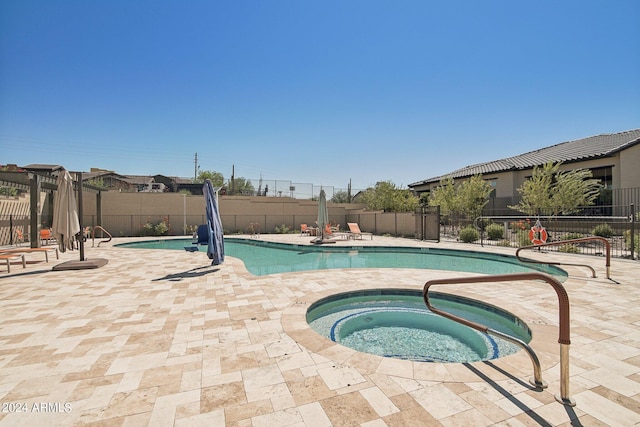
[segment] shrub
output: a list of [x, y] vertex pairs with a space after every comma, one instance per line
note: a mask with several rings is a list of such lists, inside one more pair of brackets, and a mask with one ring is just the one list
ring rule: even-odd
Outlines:
[[168, 217], [163, 219], [163, 220], [157, 223], [153, 223], [150, 219], [142, 226], [142, 230], [141, 234], [144, 236], [159, 236], [168, 235], [171, 228]]
[[486, 231], [489, 239], [493, 240], [497, 240], [505, 238], [504, 237], [504, 228], [502, 225], [493, 223], [494, 224], [491, 224], [486, 227]]
[[567, 244], [560, 246], [558, 250], [559, 252], [572, 253], [577, 253], [579, 252], [579, 248], [576, 245], [572, 244]]
[[156, 235], [160, 236], [168, 234], [168, 232], [170, 228], [165, 219], [156, 225], [154, 229]]
[[280, 227], [278, 226], [275, 227], [275, 233], [278, 234], [287, 234], [289, 233], [291, 228], [288, 226], [284, 224], [283, 223]]
[[510, 247], [511, 247], [511, 242], [509, 240], [505, 239], [497, 243], [497, 246]]
[[487, 227], [494, 223], [492, 221], [492, 220], [488, 218], [482, 218], [477, 222], [477, 226], [483, 231], [485, 231]]
[[467, 226], [461, 230], [459, 234], [459, 238], [462, 242], [467, 243], [471, 243], [479, 239], [479, 234], [477, 230], [472, 226]]
[[579, 233], [568, 233], [563, 236], [563, 240], [572, 240], [579, 239], [584, 237], [585, 236]]
[[606, 238], [610, 238], [613, 234], [613, 230], [609, 225], [605, 223], [606, 224], [600, 224], [594, 227], [594, 228], [591, 232], [593, 235]]
[[520, 230], [528, 230], [531, 228], [531, 224], [529, 219], [525, 219], [527, 220], [520, 220], [516, 222], [515, 221], [510, 223], [509, 225], [510, 229], [515, 231]]
[[142, 227], [142, 233], [141, 231], [142, 236], [151, 236], [154, 234], [154, 230], [155, 226], [150, 222], [146, 222]]
[[[631, 250], [631, 232], [630, 230], [626, 230], [623, 234], [625, 245], [626, 250]], [[635, 253], [640, 255], [640, 235], [639, 233], [635, 233], [634, 238]]]
[[524, 230], [522, 230], [517, 232], [517, 242], [519, 247], [527, 246], [531, 246], [533, 244], [532, 243], [529, 237], [529, 232]]

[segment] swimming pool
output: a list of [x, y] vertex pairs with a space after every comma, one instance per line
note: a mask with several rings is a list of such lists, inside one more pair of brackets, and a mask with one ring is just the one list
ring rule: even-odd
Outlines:
[[[463, 363], [490, 360], [516, 353], [520, 347], [503, 339], [480, 332], [435, 314], [426, 308], [420, 291], [405, 289], [372, 289], [336, 294], [317, 301], [307, 309], [306, 320], [313, 330], [335, 342], [355, 350], [380, 356], [423, 362], [440, 362]], [[456, 315], [517, 338], [526, 343], [531, 341], [531, 331], [522, 320], [505, 310], [479, 301], [454, 295], [431, 292], [432, 300], [436, 306]]]
[[[502, 274], [538, 271], [552, 275], [562, 281], [566, 280], [568, 274], [558, 267], [542, 264], [528, 264], [520, 262], [515, 256], [450, 249], [407, 247], [349, 246], [315, 246], [278, 243], [249, 239], [225, 238], [225, 255], [241, 259], [250, 273], [258, 276], [281, 273], [325, 269], [350, 268], [411, 268], [455, 271], [485, 274]], [[115, 246], [133, 248], [179, 250], [192, 246], [192, 239], [166, 239], [124, 243]], [[202, 246], [199, 250], [206, 251], [206, 246]]]

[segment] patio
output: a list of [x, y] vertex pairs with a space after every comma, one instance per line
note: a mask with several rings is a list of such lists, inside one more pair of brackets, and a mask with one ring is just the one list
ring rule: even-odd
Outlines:
[[[538, 354], [548, 388], [538, 392], [527, 383], [533, 372], [530, 360], [523, 352], [489, 362], [466, 364], [418, 363], [358, 353], [321, 337], [308, 327], [304, 318], [308, 305], [321, 297], [340, 291], [378, 287], [422, 288], [426, 280], [462, 276], [466, 273], [411, 269], [324, 270], [257, 277], [248, 273], [240, 260], [227, 256], [223, 265], [211, 266], [205, 252], [167, 251], [119, 248], [112, 245], [132, 239], [117, 239], [99, 247], [84, 246], [86, 258], [108, 258], [109, 264], [94, 270], [50, 271], [55, 264], [78, 258], [78, 250], [60, 254], [60, 260], [29, 257], [26, 269], [17, 264], [0, 272], [0, 425], [203, 426], [430, 426], [547, 425], [628, 426], [640, 423], [640, 262], [612, 258], [611, 280], [606, 279], [604, 257], [563, 254], [535, 254], [536, 258], [589, 263], [598, 273], [594, 279], [587, 268], [567, 266], [570, 277], [565, 283], [571, 305], [570, 394], [577, 406], [564, 406], [553, 399], [560, 389], [557, 297], [549, 286], [536, 282], [457, 285], [437, 290], [463, 295], [505, 308], [525, 320], [534, 332], [533, 347]], [[448, 243], [421, 242], [409, 239], [375, 236], [374, 240], [337, 241], [335, 245], [417, 246], [487, 251], [514, 255], [515, 249]], [[309, 236], [262, 234], [259, 239], [309, 245]]]

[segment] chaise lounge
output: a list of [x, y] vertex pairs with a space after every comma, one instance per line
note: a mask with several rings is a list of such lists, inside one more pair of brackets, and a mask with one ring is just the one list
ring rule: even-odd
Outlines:
[[362, 240], [362, 236], [367, 235], [371, 236], [371, 241], [373, 238], [373, 234], [369, 232], [362, 232], [359, 227], [360, 226], [356, 223], [347, 223], [348, 226], [350, 231], [349, 238]]

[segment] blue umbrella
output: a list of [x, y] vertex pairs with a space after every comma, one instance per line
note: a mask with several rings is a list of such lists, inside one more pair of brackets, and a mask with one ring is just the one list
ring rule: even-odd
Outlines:
[[209, 179], [207, 179], [203, 187], [203, 192], [205, 196], [207, 224], [209, 233], [208, 240], [207, 256], [212, 260], [212, 265], [217, 265], [224, 262], [224, 250], [223, 229], [219, 213], [217, 191], [218, 193], [219, 188], [214, 189], [213, 185]]

